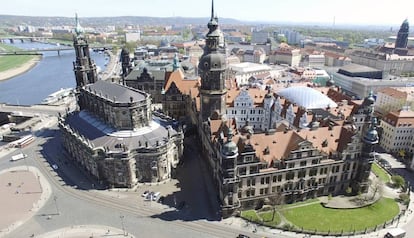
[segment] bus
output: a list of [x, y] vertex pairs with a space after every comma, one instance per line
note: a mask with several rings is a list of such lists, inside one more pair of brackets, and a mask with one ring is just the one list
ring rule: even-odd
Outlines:
[[23, 159], [27, 157], [27, 155], [22, 153], [18, 153], [20, 154], [14, 155], [12, 156], [10, 160], [11, 161], [17, 161]]
[[11, 143], [9, 143], [13, 146], [11, 147], [22, 148], [28, 145], [33, 142], [35, 138], [34, 137], [33, 135], [26, 135], [19, 139]]

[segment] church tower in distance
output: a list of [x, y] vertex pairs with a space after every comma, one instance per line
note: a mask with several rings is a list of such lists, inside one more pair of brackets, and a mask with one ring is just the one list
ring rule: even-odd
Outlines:
[[74, 70], [76, 79], [76, 89], [79, 90], [79, 88], [89, 84], [95, 83], [98, 79], [98, 77], [96, 69], [96, 65], [92, 59], [90, 58], [90, 54], [88, 42], [84, 36], [84, 29], [80, 26], [79, 19], [76, 13], [76, 22], [75, 33], [73, 38], [75, 51], [76, 55], [76, 59], [73, 63]]
[[209, 30], [206, 36], [206, 44], [204, 48], [204, 52], [200, 60], [198, 67], [201, 79], [200, 98], [201, 96], [201, 112], [202, 120], [205, 121], [210, 117], [219, 117], [217, 119], [224, 115], [226, 111], [226, 107], [225, 96], [227, 91], [225, 85], [226, 58], [220, 51], [222, 37], [222, 33], [218, 28], [218, 18], [214, 14], [214, 1], [212, 0], [211, 18], [207, 25]]

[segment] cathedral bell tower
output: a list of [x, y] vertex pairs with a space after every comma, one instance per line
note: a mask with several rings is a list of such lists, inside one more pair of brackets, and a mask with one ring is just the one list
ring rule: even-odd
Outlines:
[[75, 51], [76, 55], [76, 59], [73, 63], [74, 70], [76, 79], [76, 88], [78, 89], [86, 85], [94, 83], [98, 80], [98, 77], [96, 69], [96, 65], [90, 57], [89, 45], [86, 39], [83, 34], [84, 32], [83, 28], [80, 26], [77, 14], [76, 15], [76, 22], [75, 33], [73, 38]]
[[218, 28], [218, 18], [214, 16], [214, 3], [212, 0], [211, 18], [207, 25], [209, 30], [206, 36], [206, 44], [204, 48], [204, 52], [200, 60], [198, 67], [201, 79], [200, 98], [201, 96], [201, 112], [202, 120], [205, 121], [214, 114], [220, 117], [224, 115], [226, 111], [226, 105], [225, 96], [227, 91], [225, 87], [225, 81], [226, 59], [220, 50], [222, 37], [222, 33]]

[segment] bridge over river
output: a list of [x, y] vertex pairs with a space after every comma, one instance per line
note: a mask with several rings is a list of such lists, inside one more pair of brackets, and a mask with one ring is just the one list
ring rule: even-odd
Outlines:
[[[0, 55], [5, 55], [3, 56], [12, 55], [42, 55], [42, 53], [40, 52], [55, 51], [60, 55], [60, 52], [63, 51], [73, 50], [75, 49], [71, 46], [61, 46], [63, 47], [43, 48], [23, 49], [21, 49], [9, 52], [0, 52]], [[102, 46], [93, 46], [89, 48], [93, 50], [96, 51], [101, 51], [110, 50], [114, 47], [111, 45], [106, 45]]]

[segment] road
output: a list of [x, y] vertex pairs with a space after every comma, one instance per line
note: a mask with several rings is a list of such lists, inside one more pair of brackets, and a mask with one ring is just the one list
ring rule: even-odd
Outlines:
[[[411, 184], [411, 188], [413, 188], [414, 180], [414, 175], [413, 171], [408, 170], [404, 164], [396, 159], [395, 157], [389, 154], [385, 153], [378, 153], [377, 156], [378, 158], [387, 160], [391, 166], [391, 170], [395, 173], [401, 175], [407, 181]], [[407, 232], [407, 237], [414, 237], [414, 219], [412, 219], [406, 222], [409, 222], [402, 226]], [[414, 196], [413, 192], [411, 192], [411, 203], [413, 202], [413, 198]], [[411, 210], [412, 208], [412, 203], [411, 206]], [[406, 219], [403, 220], [406, 221]]]
[[[8, 167], [22, 165], [35, 166], [44, 174], [51, 185], [53, 193], [52, 197], [57, 197], [56, 201], [51, 198], [39, 212], [27, 222], [5, 237], [28, 237], [32, 234], [40, 234], [64, 227], [69, 227], [75, 225], [86, 225], [90, 224], [111, 226], [121, 229], [121, 216], [123, 216], [125, 228], [129, 233], [139, 237], [235, 237], [240, 233], [247, 234], [251, 237], [273, 236], [261, 232], [251, 233], [251, 227], [242, 228], [235, 226], [230, 226], [215, 220], [217, 205], [215, 205], [207, 188], [209, 179], [204, 177], [203, 165], [199, 163], [200, 159], [194, 147], [189, 150], [182, 169], [184, 175], [177, 175], [181, 188], [184, 192], [175, 194], [179, 200], [187, 200], [187, 206], [180, 210], [153, 202], [149, 205], [137, 199], [128, 197], [128, 193], [118, 192], [118, 196], [113, 196], [114, 192], [91, 190], [93, 184], [98, 184], [93, 179], [87, 176], [75, 165], [67, 161], [64, 157], [60, 143], [60, 133], [56, 127], [52, 127], [38, 136], [34, 143], [20, 150], [28, 155], [28, 159], [10, 163], [7, 155], [0, 159], [0, 170]], [[47, 219], [49, 214], [55, 214], [58, 206], [60, 215], [53, 215], [51, 219]], [[60, 169], [56, 170], [51, 168], [50, 164], [57, 164]], [[186, 176], [193, 177], [187, 183], [183, 181], [189, 180]], [[288, 237], [279, 235], [276, 237]]]
[[[25, 106], [23, 105], [9, 105], [0, 103], [0, 111], [3, 112], [13, 112], [21, 114], [23, 116], [34, 116], [38, 114], [56, 116], [60, 113], [61, 114], [65, 114], [67, 109], [67, 105], [66, 104], [58, 106], [40, 105]], [[69, 104], [72, 108], [73, 104], [73, 98], [72, 101], [68, 101]]]

